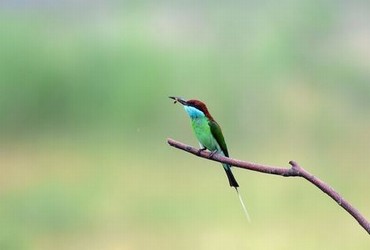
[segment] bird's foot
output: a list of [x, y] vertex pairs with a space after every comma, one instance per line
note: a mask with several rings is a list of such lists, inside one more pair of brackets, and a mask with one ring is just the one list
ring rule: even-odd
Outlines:
[[213, 156], [219, 151], [215, 150], [213, 151], [209, 154], [208, 158], [213, 158]]
[[207, 149], [206, 147], [202, 147], [204, 148], [200, 148], [197, 153], [199, 156], [201, 152]]

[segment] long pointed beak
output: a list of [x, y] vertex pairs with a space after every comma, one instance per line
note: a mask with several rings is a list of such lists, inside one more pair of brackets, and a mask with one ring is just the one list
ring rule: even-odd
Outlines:
[[178, 102], [182, 104], [183, 105], [187, 105], [187, 102], [183, 99], [181, 97], [177, 97], [169, 96], [169, 98], [174, 100], [174, 103]]

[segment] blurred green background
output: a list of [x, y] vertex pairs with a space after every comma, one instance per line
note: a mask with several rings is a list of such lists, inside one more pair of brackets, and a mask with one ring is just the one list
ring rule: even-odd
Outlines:
[[169, 137], [197, 146], [187, 115], [179, 105], [173, 105], [168, 96], [175, 95], [203, 100], [221, 125], [232, 157], [278, 166], [288, 166], [288, 160], [296, 160], [305, 168], [331, 185], [366, 216], [370, 219], [370, 4], [366, 1], [203, 1], [137, 1], [5, 1], [0, 4], [0, 249], [181, 249], [370, 249], [369, 236], [350, 215], [315, 187], [304, 180], [266, 175], [238, 169], [233, 169], [252, 218], [250, 225], [246, 220], [234, 190], [229, 187], [221, 166], [213, 162], [202, 160], [168, 146], [165, 140]]

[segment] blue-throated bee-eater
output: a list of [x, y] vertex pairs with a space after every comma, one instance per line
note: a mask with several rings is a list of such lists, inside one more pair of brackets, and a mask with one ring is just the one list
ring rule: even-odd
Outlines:
[[[196, 137], [200, 145], [200, 150], [208, 150], [212, 152], [211, 155], [217, 153], [227, 157], [229, 157], [227, 146], [220, 126], [214, 119], [209, 112], [205, 104], [198, 100], [184, 100], [183, 98], [170, 96], [169, 98], [173, 99], [174, 103], [178, 102], [182, 104], [185, 110], [189, 116], [191, 120], [192, 127]], [[231, 170], [231, 165], [226, 164], [222, 164], [228, 178], [229, 183], [231, 187], [234, 187], [238, 194], [240, 201], [249, 221], [249, 216], [244, 204], [238, 191], [239, 185], [234, 176]]]

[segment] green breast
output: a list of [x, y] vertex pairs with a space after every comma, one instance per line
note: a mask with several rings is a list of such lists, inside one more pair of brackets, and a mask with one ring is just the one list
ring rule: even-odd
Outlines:
[[192, 121], [192, 126], [195, 134], [199, 142], [210, 151], [213, 151], [217, 149], [219, 150], [219, 147], [216, 141], [211, 132], [211, 130], [208, 122], [208, 118], [204, 117], [199, 117], [197, 118], [193, 118]]

